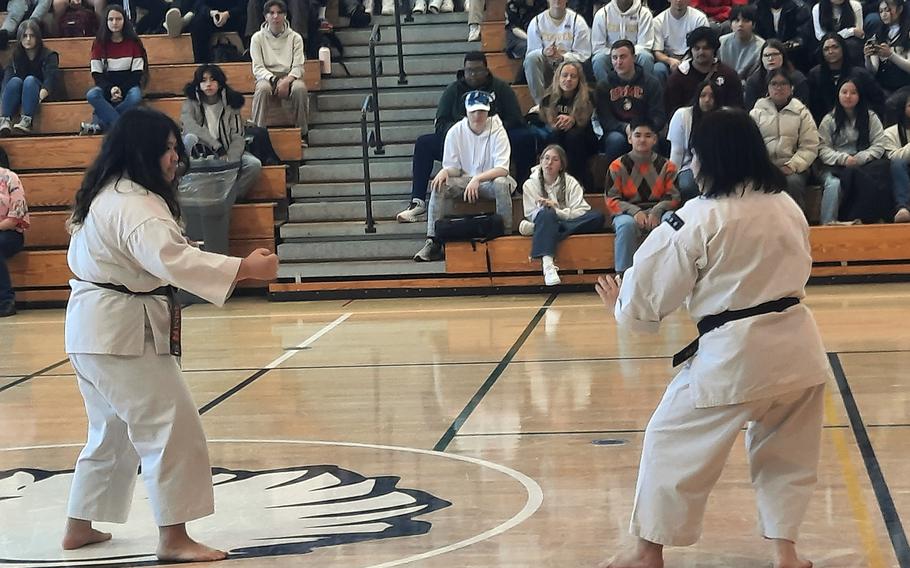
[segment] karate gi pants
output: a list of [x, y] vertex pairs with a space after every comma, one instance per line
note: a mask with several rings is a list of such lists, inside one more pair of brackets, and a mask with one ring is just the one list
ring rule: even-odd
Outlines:
[[167, 526], [180, 524], [212, 514], [215, 510], [211, 470], [206, 442], [200, 418], [175, 358], [170, 355], [157, 355], [148, 327], [144, 353], [140, 356], [69, 354], [84, 399], [89, 425], [88, 440], [76, 463], [68, 508], [68, 517], [93, 521], [123, 523], [127, 521], [139, 464], [157, 526]]
[[687, 371], [683, 369], [671, 383], [648, 425], [646, 431], [630, 530], [632, 534], [648, 541], [668, 546], [686, 546], [694, 544], [700, 537], [705, 506], [710, 492], [720, 476], [731, 449], [742, 427], [748, 424], [745, 441], [750, 467], [751, 481], [756, 491], [760, 528], [765, 538], [795, 541], [817, 479], [823, 416], [824, 384], [775, 397], [739, 404], [702, 408], [695, 408]]

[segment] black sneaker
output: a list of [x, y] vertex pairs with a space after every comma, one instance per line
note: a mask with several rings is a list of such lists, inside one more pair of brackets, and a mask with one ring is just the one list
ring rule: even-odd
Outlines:
[[17, 312], [14, 300], [9, 300], [0, 302], [0, 317], [6, 317], [11, 316], [16, 314]]

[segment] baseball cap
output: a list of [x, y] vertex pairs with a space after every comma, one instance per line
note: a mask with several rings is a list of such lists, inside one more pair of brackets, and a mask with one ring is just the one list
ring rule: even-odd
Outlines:
[[491, 107], [491, 103], [495, 98], [493, 94], [485, 91], [476, 90], [468, 92], [465, 98], [465, 104], [466, 112], [481, 110], [489, 111]]

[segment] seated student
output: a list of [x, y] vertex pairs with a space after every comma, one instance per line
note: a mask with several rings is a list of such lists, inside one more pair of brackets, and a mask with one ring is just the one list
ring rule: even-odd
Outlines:
[[910, 89], [905, 89], [897, 95], [897, 108], [899, 112], [899, 121], [885, 130], [886, 155], [890, 160], [896, 211], [894, 218], [895, 223], [910, 223], [910, 170], [908, 166], [910, 162]]
[[95, 86], [88, 90], [86, 97], [94, 111], [94, 121], [89, 123], [82, 123], [80, 134], [95, 134], [110, 129], [122, 114], [140, 104], [143, 96], [141, 87], [148, 66], [146, 52], [130, 21], [125, 16], [122, 6], [111, 4], [105, 11], [105, 24], [99, 27], [98, 33], [92, 45], [90, 67]]
[[841, 202], [841, 182], [838, 175], [842, 169], [861, 166], [884, 155], [886, 141], [882, 124], [876, 113], [869, 109], [862, 90], [849, 76], [841, 82], [838, 91], [838, 99], [833, 110], [824, 117], [818, 128], [820, 141], [818, 157], [821, 166], [821, 178], [823, 186], [823, 193], [820, 220], [822, 224], [832, 224], [838, 221], [838, 215]]
[[94, 37], [97, 32], [100, 15], [98, 11], [103, 12], [106, 5], [105, 0], [95, 0], [93, 9], [83, 3], [83, 0], [54, 0], [53, 9], [57, 34], [61, 37]]
[[508, 137], [499, 116], [490, 116], [492, 98], [489, 93], [480, 90], [468, 92], [464, 101], [466, 116], [446, 132], [442, 168], [432, 181], [432, 191], [428, 206], [427, 241], [413, 259], [418, 262], [440, 260], [443, 256], [442, 244], [436, 238], [436, 222], [444, 218], [451, 202], [457, 199], [472, 203], [480, 199], [495, 201], [495, 212], [502, 217], [506, 234], [512, 233], [512, 209], [511, 194], [517, 184], [509, 174], [509, 158], [511, 150]]
[[546, 0], [509, 0], [506, 4], [506, 45], [505, 52], [513, 59], [523, 60], [527, 52], [528, 28], [532, 20], [547, 9], [548, 5]]
[[815, 39], [821, 43], [827, 34], [835, 33], [845, 40], [845, 48], [850, 52], [850, 61], [860, 61], [862, 57], [863, 42], [864, 34], [863, 26], [862, 5], [856, 0], [820, 0], [812, 7], [811, 12]]
[[584, 197], [584, 189], [574, 177], [567, 173], [567, 158], [565, 150], [559, 145], [551, 144], [545, 148], [540, 157], [540, 163], [531, 170], [531, 175], [523, 186], [522, 194], [524, 217], [519, 226], [519, 232], [526, 236], [533, 236], [531, 258], [541, 259], [545, 285], [552, 286], [560, 283], [558, 268], [554, 262], [555, 252], [559, 242], [572, 234], [593, 233], [603, 231], [605, 220], [603, 213], [592, 210]]
[[596, 149], [596, 140], [592, 126], [593, 104], [582, 67], [579, 63], [566, 61], [558, 68], [549, 92], [544, 98], [540, 106], [539, 115], [542, 126], [534, 128], [540, 145], [556, 144], [564, 148], [568, 153], [568, 160], [564, 165], [569, 173], [585, 187], [590, 187], [589, 161]]
[[211, 39], [214, 34], [222, 32], [237, 32], [241, 34], [245, 31], [246, 25], [245, 21], [246, 11], [245, 0], [180, 0], [180, 11], [185, 15], [175, 14], [172, 7], [165, 16], [165, 26], [170, 36], [174, 37], [184, 31], [188, 31], [191, 35], [195, 63], [212, 62]]
[[245, 150], [244, 123], [239, 111], [244, 106], [244, 97], [229, 86], [223, 70], [215, 64], [203, 64], [196, 69], [193, 80], [184, 87], [185, 99], [181, 111], [182, 130], [185, 140], [191, 136], [196, 147], [189, 146], [187, 150], [236, 164], [238, 169], [237, 178], [217, 215], [187, 216], [188, 225], [192, 221], [201, 223], [197, 233], [204, 234], [205, 251], [225, 254], [229, 251], [228, 232], [231, 207], [236, 200], [246, 194], [256, 182], [260, 174], [262, 165], [260, 160]]
[[26, 199], [21, 183], [17, 175], [8, 169], [5, 153], [0, 164], [0, 317], [12, 316], [16, 313], [15, 298], [9, 271], [7, 264], [7, 260], [22, 250], [24, 242], [24, 230], [28, 229], [30, 223]]
[[643, 69], [634, 62], [634, 45], [628, 40], [618, 40], [612, 47], [613, 70], [609, 72], [607, 80], [598, 83], [595, 92], [595, 105], [598, 119], [603, 130], [603, 152], [611, 162], [629, 150], [628, 124], [635, 119], [646, 119], [653, 124], [656, 132], [660, 131], [666, 123], [666, 115], [662, 105], [662, 90], [658, 81], [652, 76], [645, 74]]
[[883, 25], [864, 47], [865, 68], [874, 74], [876, 80], [886, 91], [891, 92], [910, 84], [910, 10], [904, 10], [904, 0], [883, 0], [878, 7]]
[[755, 33], [767, 40], [775, 39], [783, 43], [787, 57], [792, 64], [801, 70], [808, 70], [809, 55], [807, 46], [812, 44], [808, 42], [811, 32], [811, 18], [808, 9], [804, 3], [799, 0], [758, 0], [755, 4], [756, 8]]
[[743, 82], [759, 65], [761, 47], [764, 43], [764, 39], [754, 33], [755, 7], [750, 5], [738, 5], [733, 8], [730, 19], [732, 32], [721, 37], [718, 56], [721, 61], [735, 70]]
[[718, 86], [716, 103], [718, 107], [725, 106], [743, 107], [742, 85], [736, 71], [717, 59], [716, 55], [720, 45], [717, 33], [708, 27], [701, 27], [694, 30], [688, 34], [686, 42], [692, 57], [682, 62], [668, 79], [664, 91], [665, 106], [667, 114], [672, 114], [677, 109], [689, 103], [695, 95], [698, 85], [708, 77]]
[[618, 40], [629, 40], [633, 45], [633, 56], [636, 64], [640, 66], [647, 75], [654, 75], [654, 57], [652, 51], [654, 47], [654, 29], [652, 15], [647, 6], [640, 0], [615, 0], [606, 4], [595, 13], [592, 29], [592, 60], [593, 74], [598, 82], [606, 81], [608, 72], [612, 70], [612, 47]]
[[554, 68], [565, 59], [585, 63], [590, 59], [591, 51], [590, 29], [584, 19], [575, 12], [566, 8], [566, 0], [548, 0], [549, 9], [534, 18], [528, 26], [527, 52], [523, 64], [525, 74], [531, 96], [538, 106], [546, 93], [547, 87], [551, 84]]
[[807, 77], [810, 95], [809, 107], [817, 124], [834, 108], [838, 95], [838, 89], [841, 79], [850, 76], [859, 85], [869, 108], [879, 113], [883, 111], [884, 95], [881, 88], [870, 73], [862, 67], [855, 67], [846, 46], [845, 41], [839, 34], [832, 33], [825, 36], [819, 46], [820, 56], [820, 63], [811, 70]]
[[700, 84], [690, 105], [677, 109], [670, 121], [667, 137], [671, 145], [670, 161], [678, 166], [676, 184], [680, 192], [682, 201], [687, 201], [699, 195], [699, 191], [692, 168], [692, 152], [690, 144], [692, 133], [706, 114], [715, 111], [718, 107], [716, 103], [718, 87], [710, 80], [705, 80]]
[[668, 9], [663, 11], [654, 18], [654, 56], [656, 60], [654, 67], [654, 74], [663, 85], [669, 76], [679, 65], [684, 59], [687, 51], [686, 40], [687, 34], [696, 28], [709, 25], [707, 17], [704, 13], [690, 5], [690, 0], [672, 0]]
[[793, 86], [793, 96], [808, 105], [810, 98], [808, 83], [806, 77], [792, 65], [785, 45], [777, 39], [766, 40], [762, 47], [760, 60], [762, 64], [747, 78], [744, 88], [744, 101], [746, 109], [752, 109], [758, 99], [767, 95], [767, 76], [771, 70], [781, 69], [786, 72]]
[[615, 272], [622, 273], [632, 265], [633, 256], [647, 232], [655, 228], [680, 205], [680, 196], [675, 181], [678, 167], [672, 162], [653, 151], [658, 139], [658, 132], [653, 122], [643, 118], [633, 120], [629, 126], [629, 141], [633, 150], [610, 163], [608, 172], [606, 200], [607, 209], [611, 213], [615, 236]]
[[290, 109], [294, 116], [294, 123], [300, 128], [302, 137], [306, 138], [308, 134], [308, 117], [309, 105], [308, 92], [303, 78], [305, 56], [303, 39], [299, 34], [291, 29], [286, 20], [287, 7], [283, 0], [268, 0], [263, 6], [266, 22], [259, 31], [253, 35], [250, 44], [253, 74], [256, 79], [256, 86], [253, 99], [251, 120], [258, 126], [266, 128], [268, 111], [273, 102], [278, 102]]
[[790, 76], [782, 69], [778, 68], [769, 72], [767, 78], [767, 97], [758, 100], [749, 115], [758, 126], [767, 146], [770, 158], [786, 177], [787, 183], [787, 192], [805, 212], [805, 192], [810, 167], [818, 155], [819, 140], [817, 127], [807, 107], [793, 95], [793, 87]]
[[0, 136], [10, 135], [12, 118], [21, 107], [21, 115], [19, 120], [12, 128], [25, 135], [31, 132], [33, 119], [37, 112], [40, 103], [54, 93], [59, 79], [59, 58], [58, 53], [44, 47], [40, 27], [36, 21], [29, 19], [20, 24], [17, 34], [18, 43], [5, 70], [0, 98]]
[[0, 28], [0, 49], [6, 49], [11, 38], [17, 31], [21, 22], [27, 19], [33, 19], [40, 22], [51, 8], [51, 0], [10, 0], [6, 6], [7, 13]]
[[475, 50], [464, 55], [463, 69], [458, 71], [455, 81], [448, 85], [439, 100], [435, 120], [435, 132], [417, 137], [412, 162], [412, 181], [411, 198], [408, 208], [397, 214], [397, 221], [403, 223], [416, 222], [426, 211], [427, 187], [435, 161], [441, 161], [443, 157], [443, 147], [447, 131], [465, 117], [464, 99], [469, 91], [479, 90], [492, 94], [490, 116], [499, 116], [509, 138], [519, 182], [523, 180], [532, 167], [536, 150], [536, 142], [532, 131], [525, 127], [523, 116], [516, 96], [509, 84], [493, 76], [487, 66], [486, 54]]

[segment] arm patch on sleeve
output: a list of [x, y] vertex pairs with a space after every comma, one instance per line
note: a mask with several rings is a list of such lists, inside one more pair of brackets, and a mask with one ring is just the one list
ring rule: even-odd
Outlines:
[[669, 224], [674, 230], [679, 231], [683, 227], [685, 223], [681, 217], [680, 217], [674, 212], [667, 218], [665, 222]]

